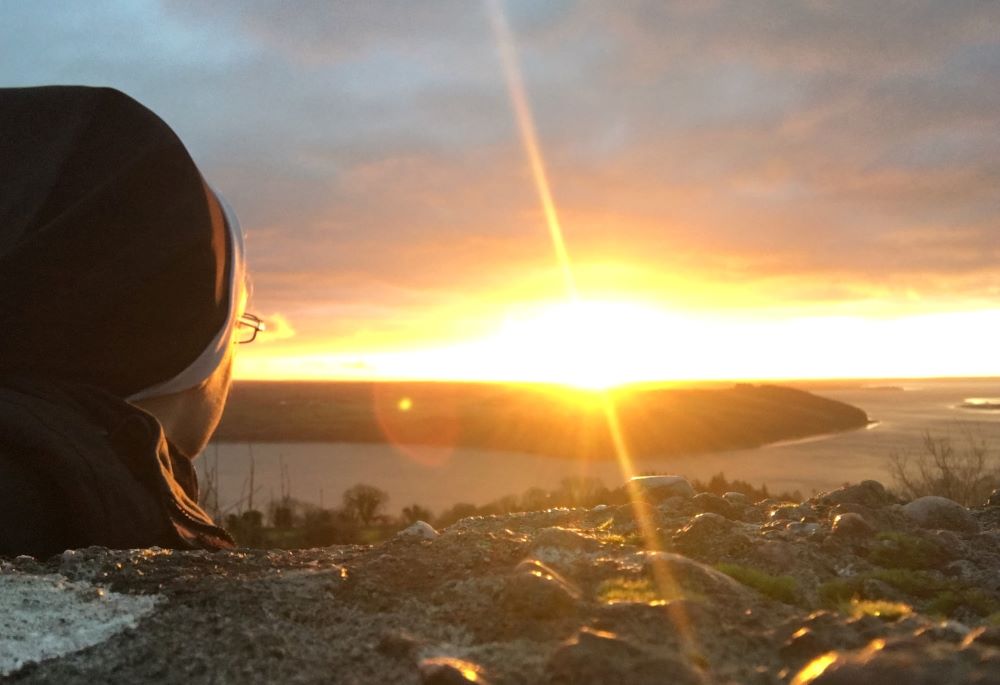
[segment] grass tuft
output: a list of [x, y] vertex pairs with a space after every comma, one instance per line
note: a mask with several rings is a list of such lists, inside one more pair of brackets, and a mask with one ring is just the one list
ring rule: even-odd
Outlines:
[[798, 602], [797, 583], [793, 577], [782, 575], [773, 575], [751, 567], [727, 563], [721, 563], [717, 565], [717, 569], [745, 585], [752, 588], [769, 597], [788, 604], [794, 604]]

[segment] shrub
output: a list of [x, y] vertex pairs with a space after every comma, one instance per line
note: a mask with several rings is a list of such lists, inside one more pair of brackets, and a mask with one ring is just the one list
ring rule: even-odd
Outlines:
[[997, 464], [998, 458], [989, 443], [969, 432], [965, 433], [963, 445], [956, 447], [950, 435], [938, 436], [926, 432], [923, 437], [923, 451], [917, 454], [910, 452], [897, 452], [889, 455], [888, 468], [899, 494], [908, 499], [934, 495], [946, 497], [966, 506], [981, 505], [993, 489], [1000, 487], [1000, 468]]

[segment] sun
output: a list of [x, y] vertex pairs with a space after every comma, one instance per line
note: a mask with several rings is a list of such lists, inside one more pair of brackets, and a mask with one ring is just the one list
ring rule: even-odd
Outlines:
[[505, 375], [519, 376], [525, 379], [559, 383], [584, 389], [599, 390], [647, 379], [650, 366], [661, 366], [664, 353], [663, 344], [677, 328], [678, 320], [662, 309], [636, 302], [599, 300], [574, 300], [533, 306], [507, 317], [496, 336], [489, 342], [497, 349], [493, 359], [506, 360], [512, 366]]

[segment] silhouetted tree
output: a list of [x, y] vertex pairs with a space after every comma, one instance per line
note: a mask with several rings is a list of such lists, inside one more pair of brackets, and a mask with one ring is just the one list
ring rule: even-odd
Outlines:
[[402, 517], [405, 523], [411, 524], [417, 521], [423, 521], [428, 522], [432, 520], [433, 514], [429, 509], [418, 504], [413, 504], [402, 509]]
[[381, 511], [390, 498], [386, 492], [374, 486], [363, 484], [357, 484], [343, 492], [343, 503], [345, 513], [365, 526], [369, 526], [381, 517]]

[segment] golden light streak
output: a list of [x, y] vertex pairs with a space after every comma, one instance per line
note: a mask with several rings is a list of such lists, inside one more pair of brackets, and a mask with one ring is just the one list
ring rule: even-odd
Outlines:
[[553, 198], [543, 157], [541, 153], [533, 117], [527, 99], [526, 91], [518, 64], [512, 34], [499, 0], [491, 0], [488, 4], [491, 22], [495, 33], [501, 64], [525, 153], [528, 159], [535, 185], [566, 290], [570, 298], [577, 299], [578, 292], [556, 207]]
[[[573, 304], [579, 301], [577, 288], [556, 207], [553, 199], [537, 134], [515, 51], [513, 38], [499, 0], [491, 0], [488, 4], [506, 82], [525, 153], [528, 158], [536, 188], [568, 297]], [[600, 395], [616, 456], [625, 480], [628, 485], [638, 527], [648, 551], [657, 551], [659, 546], [656, 528], [646, 508], [642, 506], [631, 480], [634, 473], [628, 448], [611, 395], [605, 390]], [[663, 597], [671, 596], [676, 584], [662, 560], [654, 559], [650, 565], [653, 571], [653, 579]], [[695, 654], [693, 636], [687, 617], [681, 613], [674, 623], [688, 652]]]

